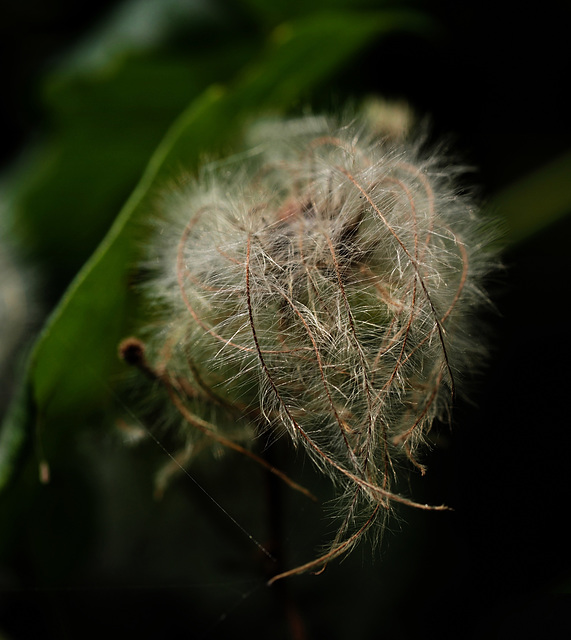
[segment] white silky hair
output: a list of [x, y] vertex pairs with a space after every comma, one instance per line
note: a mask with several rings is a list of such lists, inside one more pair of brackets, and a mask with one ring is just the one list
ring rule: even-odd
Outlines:
[[[215, 430], [246, 441], [259, 429], [288, 434], [296, 446], [303, 447], [320, 471], [330, 476], [338, 490], [339, 532], [322, 561], [349, 551], [366, 530], [381, 530], [394, 501], [424, 507], [391, 491], [398, 467], [407, 462], [421, 469], [427, 435], [435, 418], [446, 419], [464, 377], [486, 358], [486, 349], [478, 335], [477, 311], [487, 302], [484, 283], [496, 263], [493, 226], [484, 222], [472, 197], [460, 192], [456, 182], [462, 170], [413, 142], [383, 136], [357, 115], [345, 121], [329, 116], [266, 120], [252, 126], [246, 138], [248, 150], [235, 161], [206, 165], [198, 176], [165, 192], [148, 262], [153, 272], [144, 286], [145, 298], [156, 318], [148, 328], [150, 358], [157, 368], [194, 390], [188, 400], [194, 412], [207, 411]], [[241, 415], [255, 428], [227, 429], [229, 421], [212, 409], [213, 404]], [[189, 441], [203, 436], [186, 423], [183, 428]]]

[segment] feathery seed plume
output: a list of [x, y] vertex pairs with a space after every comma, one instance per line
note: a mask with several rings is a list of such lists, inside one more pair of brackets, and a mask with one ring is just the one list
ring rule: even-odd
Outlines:
[[[252, 151], [237, 161], [207, 165], [199, 177], [167, 194], [151, 261], [155, 273], [145, 285], [146, 300], [157, 318], [150, 328], [144, 367], [163, 385], [184, 421], [187, 457], [207, 443], [239, 450], [279, 474], [247, 447], [260, 428], [286, 434], [308, 454], [318, 469], [333, 479], [340, 498], [340, 529], [325, 555], [287, 574], [315, 568], [350, 550], [367, 530], [381, 529], [394, 502], [427, 508], [392, 491], [399, 462], [407, 461], [424, 471], [420, 457], [434, 419], [446, 418], [463, 377], [485, 353], [473, 315], [486, 300], [481, 283], [493, 265], [490, 236], [471, 197], [459, 193], [456, 182], [460, 171], [406, 139], [380, 133], [363, 118], [341, 123], [332, 117], [311, 116], [293, 120], [268, 121], [252, 127], [249, 142]], [[130, 343], [130, 352], [141, 356], [138, 346]]]

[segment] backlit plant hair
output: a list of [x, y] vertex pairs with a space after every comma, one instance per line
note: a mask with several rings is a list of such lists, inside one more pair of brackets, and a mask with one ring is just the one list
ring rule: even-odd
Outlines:
[[165, 388], [184, 425], [185, 443], [182, 464], [207, 444], [234, 449], [256, 460], [296, 489], [309, 493], [251, 451], [249, 445], [261, 429], [288, 434], [294, 444], [303, 447], [317, 468], [332, 479], [338, 491], [339, 530], [324, 555], [275, 578], [326, 565], [330, 559], [349, 552], [367, 531], [380, 533], [395, 502], [423, 509], [436, 509], [392, 492], [399, 462], [408, 462], [424, 472], [421, 454], [434, 418], [446, 418], [462, 377], [484, 355], [473, 313], [486, 299], [480, 285], [490, 267], [489, 236], [470, 197], [460, 194], [456, 183], [460, 170], [444, 163], [438, 154], [424, 154], [421, 145], [385, 135], [359, 117], [344, 123], [332, 117], [311, 117], [263, 122], [251, 128], [248, 153], [228, 162], [207, 165], [196, 178], [166, 193], [149, 263], [155, 271], [145, 285], [145, 298], [156, 319], [147, 326], [145, 343], [130, 338], [120, 346], [124, 359], [138, 366]]

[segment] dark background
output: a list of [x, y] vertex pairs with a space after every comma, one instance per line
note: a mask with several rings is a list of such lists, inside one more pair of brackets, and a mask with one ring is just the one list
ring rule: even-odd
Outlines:
[[[421, 43], [417, 39], [395, 36], [389, 44], [383, 42], [380, 50], [371, 50], [350, 72], [346, 87], [338, 86], [332, 92], [342, 97], [345, 88], [353, 95], [365, 90], [407, 98], [422, 113], [430, 114], [436, 131], [456, 135], [461, 152], [480, 167], [484, 188], [492, 191], [568, 148], [570, 139], [568, 116], [569, 100], [566, 89], [570, 66], [565, 19], [558, 3], [549, 1], [536, 8], [511, 2], [465, 2], [461, 4], [448, 0], [417, 1], [406, 5], [419, 8], [436, 18], [442, 29], [432, 43]], [[96, 25], [104, 20], [109, 11], [121, 4], [120, 0], [104, 0], [79, 4], [66, 0], [55, 0], [48, 4], [35, 0], [24, 2], [5, 0], [0, 7], [0, 49], [3, 84], [2, 160], [5, 164], [45, 121], [38, 100], [38, 83], [43, 73]], [[244, 11], [235, 28], [255, 30], [253, 22]], [[241, 3], [218, 0], [212, 3], [234, 13]], [[397, 6], [401, 4], [384, 2], [378, 6]]]
[[[571, 225], [564, 219], [504, 253], [505, 270], [491, 288], [497, 311], [489, 319], [493, 355], [490, 367], [472, 394], [473, 404], [458, 403], [452, 431], [440, 428], [443, 445], [430, 456], [428, 477], [415, 483], [427, 501], [453, 505], [455, 512], [443, 515], [402, 513], [404, 540], [419, 536], [418, 551], [410, 567], [399, 554], [398, 534], [389, 537], [386, 573], [398, 583], [398, 597], [373, 626], [363, 608], [385, 596], [383, 561], [360, 573], [358, 563], [368, 563], [369, 554], [328, 569], [322, 578], [293, 578], [291, 588], [316, 639], [339, 617], [355, 620], [355, 638], [497, 638], [569, 638], [571, 559], [566, 511], [571, 503], [569, 389], [569, 347], [567, 305]], [[434, 136], [451, 135], [455, 150], [474, 167], [483, 200], [571, 147], [570, 111], [566, 88], [569, 82], [568, 25], [550, 2], [535, 6], [471, 0], [463, 3], [438, 1], [419, 4], [442, 23], [442, 32], [430, 42], [397, 35], [369, 48], [349, 72], [338, 77], [333, 92], [340, 97], [374, 92], [409, 99], [420, 113], [430, 113]], [[196, 632], [191, 618], [193, 591], [111, 590], [103, 584], [100, 590], [33, 590], [34, 559], [20, 569], [28, 578], [26, 591], [0, 594], [0, 627], [12, 638], [96, 637], [113, 626], [144, 638]], [[60, 2], [3, 2], [0, 11], [1, 70], [3, 81], [0, 161], [6, 166], [48, 124], [38, 102], [37, 85], [44, 70], [117, 2]], [[235, 611], [224, 600], [218, 613], [229, 613], [206, 637], [228, 637], [240, 628], [253, 637], [265, 637], [255, 595], [244, 588], [237, 591]], [[66, 624], [57, 617], [65, 607]], [[405, 567], [399, 583], [399, 561]], [[204, 584], [197, 591], [213, 588]]]
[[64, 54], [71, 47], [80, 42], [82, 37], [116, 5], [121, 4], [116, 0], [105, 0], [81, 3], [58, 0], [49, 3], [33, 0], [22, 2], [7, 0], [0, 4], [0, 60], [3, 83], [2, 98], [2, 147], [0, 159], [3, 165], [7, 164], [25, 144], [37, 136], [45, 124], [45, 116], [40, 103], [39, 84], [43, 76]]

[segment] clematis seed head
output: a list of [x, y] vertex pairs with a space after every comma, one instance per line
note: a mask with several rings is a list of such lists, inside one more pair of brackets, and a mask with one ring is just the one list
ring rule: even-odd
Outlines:
[[149, 259], [152, 275], [144, 286], [145, 299], [155, 318], [148, 328], [148, 358], [193, 418], [183, 415], [188, 442], [210, 437], [207, 430], [195, 428], [198, 418], [213, 432], [235, 442], [251, 440], [260, 429], [286, 435], [306, 452], [318, 469], [332, 478], [339, 495], [339, 531], [326, 554], [298, 570], [310, 568], [350, 550], [367, 530], [381, 529], [394, 502], [426, 508], [392, 491], [399, 467], [408, 464], [425, 471], [422, 461], [429, 431], [435, 419], [446, 419], [465, 377], [487, 354], [478, 333], [477, 312], [488, 301], [482, 285], [495, 262], [489, 223], [484, 224], [474, 200], [457, 186], [463, 170], [403, 135], [383, 135], [382, 128], [357, 115], [346, 122], [331, 116], [308, 116], [304, 118], [262, 121], [251, 127], [246, 137], [248, 153], [204, 167], [199, 175], [165, 192]]

